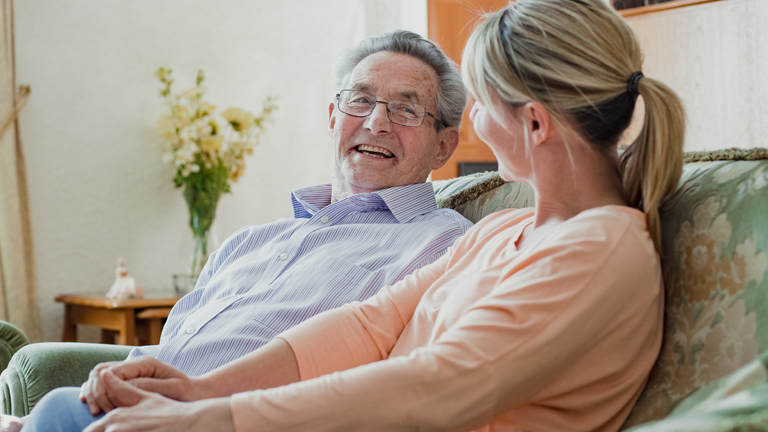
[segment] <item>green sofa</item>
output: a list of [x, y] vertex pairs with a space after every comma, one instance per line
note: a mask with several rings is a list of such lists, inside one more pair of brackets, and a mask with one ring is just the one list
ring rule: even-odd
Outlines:
[[[624, 427], [628, 428], [666, 417], [686, 399], [695, 399], [710, 391], [713, 385], [757, 358], [760, 353], [768, 349], [768, 329], [768, 208], [768, 152], [764, 149], [740, 150], [732, 149], [727, 151], [687, 154], [681, 182], [676, 192], [662, 207], [663, 253], [662, 261], [666, 290], [665, 332], [662, 349], [648, 382]], [[41, 396], [51, 388], [64, 385], [80, 385], [87, 377], [88, 372], [97, 362], [124, 359], [130, 348], [94, 344], [45, 343], [28, 345], [18, 351], [0, 377], [2, 412], [19, 416], [27, 414]], [[533, 206], [533, 193], [528, 185], [503, 182], [494, 172], [433, 183], [439, 206], [454, 208], [473, 222], [500, 209]], [[759, 420], [768, 423], [768, 403], [766, 403]], [[746, 428], [717, 430], [767, 430]]]

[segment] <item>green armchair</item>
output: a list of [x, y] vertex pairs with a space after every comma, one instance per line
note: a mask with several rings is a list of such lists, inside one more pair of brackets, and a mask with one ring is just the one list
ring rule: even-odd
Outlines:
[[86, 380], [91, 369], [98, 363], [125, 359], [132, 347], [126, 346], [79, 343], [41, 343], [31, 344], [19, 329], [7, 322], [0, 321], [0, 365], [3, 369], [0, 378], [0, 403], [3, 414], [9, 414], [20, 417], [27, 415], [38, 401], [49, 391], [55, 388], [65, 386], [79, 386]]
[[29, 341], [22, 331], [15, 326], [5, 321], [0, 321], [0, 371], [6, 369], [14, 354], [20, 349], [29, 343]]

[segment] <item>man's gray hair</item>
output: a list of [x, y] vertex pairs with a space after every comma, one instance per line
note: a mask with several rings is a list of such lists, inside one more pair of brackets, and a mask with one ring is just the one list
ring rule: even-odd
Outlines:
[[[467, 101], [467, 92], [459, 72], [457, 64], [446, 55], [437, 45], [415, 33], [404, 30], [398, 30], [393, 32], [367, 38], [354, 47], [347, 49], [340, 54], [336, 61], [334, 69], [336, 81], [335, 85], [337, 93], [346, 86], [354, 68], [365, 58], [375, 53], [383, 51], [404, 54], [419, 59], [434, 69], [438, 77], [438, 84], [436, 117], [440, 119], [447, 125], [459, 127]], [[435, 122], [438, 131], [442, 126], [441, 122]]]

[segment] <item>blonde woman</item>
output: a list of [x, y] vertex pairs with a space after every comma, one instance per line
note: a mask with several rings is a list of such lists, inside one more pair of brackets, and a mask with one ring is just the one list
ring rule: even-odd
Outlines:
[[[504, 179], [530, 183], [536, 192], [536, 209], [507, 210], [487, 217], [460, 239], [444, 257], [364, 302], [326, 312], [282, 334], [260, 350], [201, 377], [192, 379], [153, 359], [100, 368], [83, 387], [82, 396], [92, 408], [112, 410], [86, 431], [353, 431], [524, 431], [617, 431], [643, 388], [662, 339], [663, 291], [659, 254], [661, 241], [658, 205], [676, 186], [681, 170], [684, 115], [679, 99], [664, 85], [641, 74], [641, 53], [631, 28], [602, 0], [522, 0], [486, 18], [473, 33], [464, 52], [462, 73], [477, 101], [470, 114], [478, 135], [494, 149]], [[618, 139], [629, 124], [639, 94], [645, 101], [644, 125], [637, 141], [619, 156]]]

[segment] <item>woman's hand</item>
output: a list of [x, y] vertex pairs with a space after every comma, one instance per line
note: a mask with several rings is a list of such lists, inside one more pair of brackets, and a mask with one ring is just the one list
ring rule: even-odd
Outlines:
[[203, 384], [200, 380], [188, 377], [177, 369], [151, 357], [142, 357], [131, 361], [103, 363], [98, 365], [91, 371], [88, 381], [81, 386], [80, 399], [88, 404], [90, 412], [96, 415], [103, 411], [107, 413], [119, 406], [116, 402], [112, 400], [104, 385], [104, 375], [108, 372], [117, 378], [130, 384], [140, 389], [160, 394], [169, 398], [181, 401], [191, 401], [205, 398]]
[[139, 389], [118, 377], [111, 370], [107, 369], [100, 374], [100, 381], [110, 400], [118, 407], [99, 420], [91, 424], [84, 432], [103, 432], [107, 430], [141, 432], [146, 431], [169, 432], [187, 432], [234, 431], [234, 425], [228, 398], [211, 399], [190, 403], [185, 403], [172, 400], [157, 394]]

